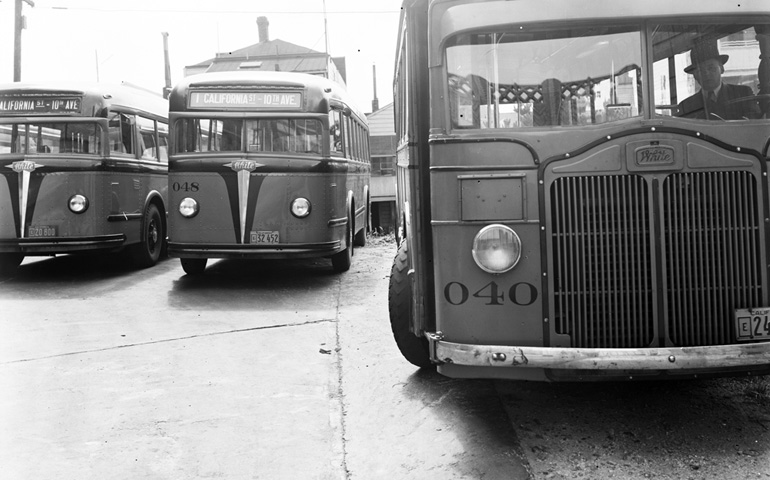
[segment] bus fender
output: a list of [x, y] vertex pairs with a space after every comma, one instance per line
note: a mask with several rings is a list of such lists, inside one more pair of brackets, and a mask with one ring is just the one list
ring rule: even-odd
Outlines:
[[166, 208], [163, 194], [157, 190], [152, 190], [146, 195], [141, 213], [144, 214], [147, 210], [150, 204], [155, 204], [160, 213], [164, 235], [164, 239], [167, 243], [168, 237], [168, 213]]
[[355, 200], [353, 191], [349, 190], [347, 194], [346, 203], [346, 216], [348, 216], [348, 222], [352, 223], [349, 225], [351, 232], [350, 236], [354, 235], [355, 231], [355, 220], [356, 216], [355, 211]]

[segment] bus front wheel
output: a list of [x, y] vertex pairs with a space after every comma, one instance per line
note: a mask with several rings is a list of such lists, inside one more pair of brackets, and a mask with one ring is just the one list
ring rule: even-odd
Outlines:
[[144, 215], [140, 240], [138, 244], [132, 246], [130, 252], [133, 265], [139, 268], [146, 268], [155, 265], [159, 260], [165, 239], [165, 234], [161, 217], [158, 207], [154, 204], [149, 204]]
[[423, 336], [417, 336], [411, 331], [412, 317], [412, 297], [411, 286], [407, 275], [409, 262], [406, 241], [402, 241], [400, 245], [392, 266], [389, 284], [389, 292], [388, 299], [391, 327], [397, 345], [404, 358], [414, 365], [421, 368], [429, 368], [434, 366], [430, 359], [428, 340]]
[[182, 258], [180, 259], [182, 267], [186, 274], [191, 275], [201, 275], [204, 271], [206, 267], [207, 262], [207, 258]]

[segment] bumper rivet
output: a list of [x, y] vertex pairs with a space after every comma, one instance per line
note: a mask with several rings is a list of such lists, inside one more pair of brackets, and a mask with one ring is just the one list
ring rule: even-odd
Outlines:
[[670, 355], [668, 358], [669, 362], [674, 363], [676, 362], [676, 359], [674, 355]]
[[506, 355], [503, 353], [493, 353], [492, 356], [492, 360], [494, 361], [501, 362], [506, 360]]

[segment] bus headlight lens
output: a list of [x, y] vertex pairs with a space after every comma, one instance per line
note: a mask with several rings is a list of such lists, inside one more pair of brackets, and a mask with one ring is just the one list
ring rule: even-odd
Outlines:
[[71, 211], [76, 214], [81, 214], [87, 210], [89, 205], [88, 200], [85, 196], [78, 194], [71, 196], [68, 202], [68, 206]]
[[179, 205], [179, 211], [182, 216], [186, 218], [191, 218], [195, 217], [198, 213], [199, 209], [198, 203], [193, 199], [188, 197], [182, 200]]
[[291, 202], [291, 211], [294, 216], [298, 218], [303, 218], [309, 215], [311, 210], [311, 206], [310, 202], [306, 199], [300, 197]]
[[481, 269], [487, 272], [495, 274], [500, 274], [511, 270], [518, 262], [521, 256], [521, 242], [519, 236], [509, 227], [502, 225], [488, 225], [479, 231], [474, 240], [472, 252], [474, 260]]

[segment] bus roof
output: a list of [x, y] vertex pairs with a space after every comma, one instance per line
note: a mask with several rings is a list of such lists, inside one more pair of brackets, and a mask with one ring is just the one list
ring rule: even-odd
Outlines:
[[175, 85], [169, 97], [170, 111], [188, 111], [186, 99], [188, 92], [197, 88], [248, 89], [301, 89], [307, 92], [303, 112], [327, 113], [331, 101], [337, 101], [348, 107], [361, 121], [366, 122], [366, 117], [343, 86], [326, 78], [315, 75], [294, 72], [254, 71], [233, 71], [206, 73], [190, 76]]
[[[101, 116], [100, 110], [106, 107], [113, 108], [118, 108], [123, 111], [148, 114], [152, 117], [166, 119], [168, 115], [168, 102], [160, 95], [136, 86], [128, 84], [117, 84], [86, 82], [42, 82], [38, 83], [26, 82], [0, 83], [0, 98], [19, 97], [31, 97], [44, 95], [67, 96], [77, 96], [82, 97], [83, 105], [80, 114], [84, 116]], [[13, 113], [3, 112], [4, 115], [13, 115]], [[19, 114], [29, 116], [29, 112]]]

